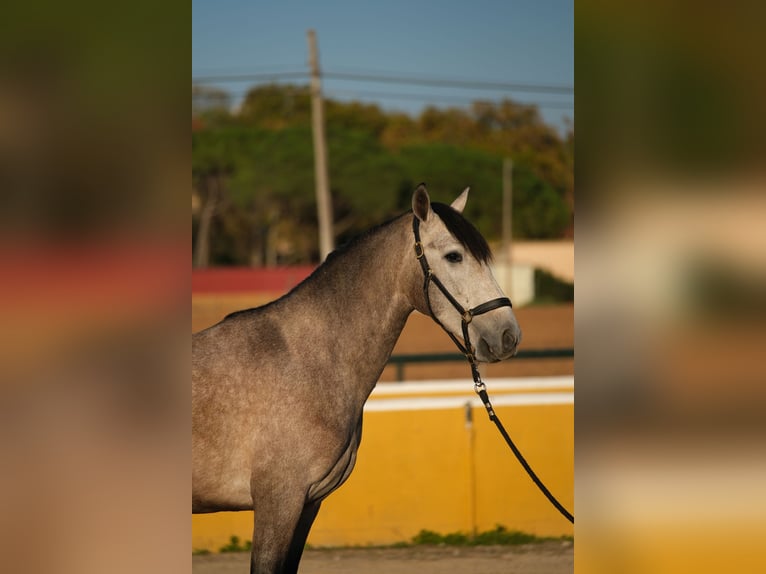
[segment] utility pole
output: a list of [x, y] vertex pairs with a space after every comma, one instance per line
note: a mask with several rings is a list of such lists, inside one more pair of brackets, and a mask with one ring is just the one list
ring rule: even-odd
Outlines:
[[309, 64], [311, 72], [311, 82], [310, 86], [312, 111], [312, 122], [317, 208], [318, 218], [320, 259], [322, 262], [334, 248], [334, 241], [332, 211], [332, 204], [329, 189], [328, 165], [324, 124], [324, 109], [321, 88], [319, 61], [315, 30], [309, 29], [307, 33], [309, 52]]
[[511, 158], [504, 158], [503, 163], [503, 186], [502, 219], [502, 246], [503, 260], [506, 266], [504, 291], [510, 296], [511, 294], [511, 280], [512, 276], [511, 272], [512, 258], [511, 250], [512, 234], [512, 172], [513, 164]]

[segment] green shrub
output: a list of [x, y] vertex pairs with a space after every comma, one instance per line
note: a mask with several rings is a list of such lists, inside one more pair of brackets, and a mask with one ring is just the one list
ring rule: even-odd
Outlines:
[[229, 544], [228, 544], [220, 548], [219, 551], [221, 553], [236, 552], [249, 552], [252, 547], [252, 543], [250, 540], [246, 540], [241, 546], [239, 536], [231, 535]]
[[535, 269], [534, 274], [534, 281], [535, 303], [569, 303], [574, 301], [574, 284], [561, 280], [549, 273], [541, 269]]
[[554, 540], [571, 540], [571, 537], [552, 538], [548, 537], [538, 537], [534, 535], [518, 531], [510, 531], [501, 525], [497, 525], [495, 529], [478, 533], [474, 536], [459, 532], [455, 532], [443, 535], [429, 530], [422, 530], [410, 540], [412, 545], [437, 545], [460, 546], [501, 545], [518, 545], [543, 542]]
[[518, 531], [508, 531], [503, 525], [497, 525], [495, 529], [477, 534], [474, 540], [474, 544], [479, 545], [506, 545], [526, 544], [541, 540], [534, 535]]

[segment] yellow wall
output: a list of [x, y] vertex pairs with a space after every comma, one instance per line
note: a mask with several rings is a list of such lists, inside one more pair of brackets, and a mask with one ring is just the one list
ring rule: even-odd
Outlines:
[[[364, 418], [363, 437], [356, 467], [347, 483], [325, 500], [309, 537], [310, 545], [355, 545], [382, 544], [408, 540], [423, 528], [442, 533], [490, 530], [497, 525], [542, 536], [572, 535], [574, 530], [538, 490], [515, 459], [473, 392], [471, 382], [409, 383], [380, 385], [368, 402]], [[565, 507], [573, 512], [573, 377], [486, 381], [496, 410], [512, 438], [540, 478]], [[227, 543], [231, 534], [247, 541], [252, 535], [251, 512], [194, 515], [192, 523], [192, 547], [216, 550]], [[465, 403], [470, 401], [473, 421], [467, 424]]]

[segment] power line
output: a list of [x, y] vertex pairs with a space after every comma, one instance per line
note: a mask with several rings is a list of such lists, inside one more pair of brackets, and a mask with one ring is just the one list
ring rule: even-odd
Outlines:
[[278, 73], [289, 71], [295, 71], [304, 70], [303, 66], [292, 63], [284, 63], [280, 64], [274, 64], [252, 65], [244, 66], [240, 65], [236, 66], [212, 67], [199, 66], [195, 67], [193, 73], [201, 76], [216, 75], [234, 75], [255, 74]]
[[228, 74], [212, 75], [192, 77], [192, 84], [199, 84], [232, 83], [235, 82], [257, 82], [272, 81], [284, 79], [304, 78], [309, 79], [309, 72], [297, 71], [295, 72], [281, 72], [254, 74]]
[[[399, 75], [324, 71], [322, 77], [329, 79], [364, 82], [405, 84], [414, 86], [447, 87], [477, 90], [504, 91], [518, 91], [544, 93], [573, 94], [574, 90], [573, 86], [563, 85], [553, 85], [483, 81], [467, 79], [432, 78], [424, 77], [418, 78]], [[294, 78], [309, 78], [309, 73], [300, 71], [253, 74], [227, 74], [200, 76], [191, 78], [193, 83], [201, 83], [255, 82]]]
[[[433, 102], [441, 102], [468, 105], [478, 101], [488, 101], [477, 98], [430, 93], [424, 93], [420, 94], [414, 93], [390, 92], [359, 90], [344, 90], [330, 89], [325, 91], [326, 98], [339, 100], [351, 98], [358, 100], [372, 99], [377, 100], [394, 100], [417, 101], [426, 103]], [[522, 106], [534, 106], [541, 108], [555, 110], [574, 110], [574, 102], [558, 101], [523, 101], [512, 99], [513, 103]], [[243, 98], [248, 94], [249, 90], [244, 91], [231, 91], [226, 93], [234, 99]], [[192, 94], [193, 99], [205, 100], [208, 96], [203, 93]], [[497, 100], [488, 100], [496, 104]]]
[[410, 85], [447, 87], [486, 90], [521, 91], [547, 93], [570, 94], [574, 92], [573, 87], [569, 86], [495, 82], [453, 79], [427, 78], [410, 78], [401, 76], [353, 73], [326, 71], [323, 76], [331, 79], [335, 79], [381, 83], [393, 83]]

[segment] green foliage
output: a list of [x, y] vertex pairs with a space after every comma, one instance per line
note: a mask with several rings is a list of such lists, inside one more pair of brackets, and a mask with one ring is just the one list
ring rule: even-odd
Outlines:
[[327, 100], [325, 107], [325, 117], [327, 125], [333, 130], [348, 131], [364, 131], [379, 140], [389, 122], [388, 117], [376, 105], [367, 105], [357, 102], [343, 103]]
[[416, 535], [412, 539], [412, 544], [417, 545], [437, 545], [443, 543], [443, 536], [433, 531], [423, 529]]
[[330, 180], [336, 224], [336, 231], [340, 231], [340, 241], [343, 237], [356, 235], [398, 211], [395, 191], [406, 174], [398, 158], [381, 146], [379, 140], [369, 132], [362, 130], [348, 130], [332, 129], [328, 134]]
[[541, 269], [535, 269], [534, 275], [535, 303], [570, 303], [574, 301], [574, 284], [560, 280], [551, 274]]
[[192, 173], [195, 180], [214, 174], [229, 173], [234, 170], [236, 158], [239, 152], [239, 147], [229, 131], [223, 130], [201, 130], [192, 133]]
[[[541, 121], [536, 109], [511, 103], [477, 103], [469, 110], [428, 108], [416, 119], [400, 114], [383, 112], [375, 105], [325, 101], [330, 184], [333, 203], [336, 243], [342, 243], [378, 223], [409, 209], [411, 193], [418, 183], [425, 181], [434, 200], [449, 203], [468, 185], [473, 191], [465, 213], [490, 241], [501, 234], [502, 158], [513, 157], [513, 236], [520, 238], [558, 238], [571, 222], [570, 196], [573, 192], [572, 165], [572, 136], [563, 141]], [[193, 123], [192, 144], [193, 185], [201, 204], [216, 203], [210, 230], [211, 264], [254, 264], [316, 261], [316, 209], [310, 97], [308, 87], [273, 85], [253, 88], [246, 96], [239, 112], [231, 115], [224, 110], [225, 94], [193, 90], [198, 113]], [[198, 218], [193, 220], [195, 237]]]
[[560, 237], [570, 221], [570, 211], [564, 198], [548, 183], [535, 174], [528, 165], [522, 164], [514, 166], [513, 175], [513, 206], [512, 215], [514, 236], [519, 238], [536, 239], [548, 239]]
[[497, 525], [495, 529], [477, 534], [472, 541], [476, 545], [514, 545], [527, 544], [541, 541], [542, 539], [530, 534], [519, 531], [509, 531], [501, 525]]
[[[406, 173], [419, 175], [420, 180], [412, 182], [416, 185], [422, 181], [426, 182], [433, 201], [449, 203], [466, 187], [472, 187], [471, 195], [466, 207], [465, 214], [485, 236], [492, 237], [500, 234], [502, 223], [498, 215], [498, 208], [502, 200], [502, 182], [500, 177], [503, 159], [481, 150], [442, 143], [430, 143], [410, 146], [402, 148], [399, 154]], [[414, 187], [411, 183], [407, 198], [407, 203]]]
[[213, 124], [225, 122], [230, 117], [231, 97], [227, 92], [216, 88], [206, 86], [192, 85], [192, 112], [195, 117], [203, 118], [205, 123], [213, 123]]
[[246, 540], [244, 544], [240, 544], [240, 540], [238, 536], [232, 535], [230, 538], [230, 542], [226, 545], [221, 547], [219, 550], [220, 553], [243, 552], [250, 552], [252, 548], [252, 543], [250, 540]]
[[459, 532], [455, 532], [443, 535], [429, 530], [422, 530], [412, 538], [411, 545], [418, 545], [474, 546], [491, 545], [518, 545], [543, 542], [554, 540], [571, 540], [571, 537], [552, 538], [548, 537], [540, 537], [519, 531], [510, 531], [501, 525], [497, 525], [494, 529], [478, 533], [474, 536]]
[[281, 85], [272, 84], [255, 88], [249, 91], [241, 105], [240, 116], [243, 123], [250, 126], [271, 129], [282, 129], [289, 126], [303, 125], [307, 127], [310, 123], [310, 115], [311, 109], [309, 88], [303, 86]]

